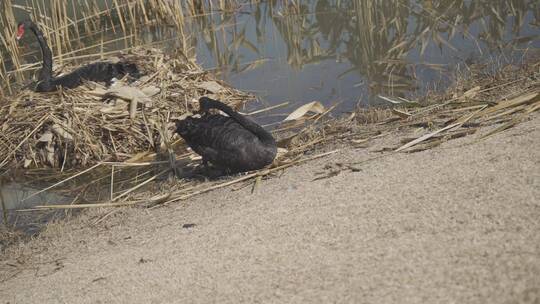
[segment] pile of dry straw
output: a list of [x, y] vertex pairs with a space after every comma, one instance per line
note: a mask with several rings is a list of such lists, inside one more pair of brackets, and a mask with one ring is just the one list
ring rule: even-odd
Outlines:
[[173, 134], [172, 119], [179, 118], [195, 108], [199, 97], [205, 95], [210, 95], [221, 99], [233, 106], [241, 105], [249, 96], [244, 93], [221, 84], [210, 74], [182, 55], [166, 55], [157, 49], [138, 49], [124, 55], [122, 59], [136, 63], [144, 76], [132, 83], [117, 82], [108, 89], [97, 83], [88, 83], [75, 89], [48, 93], [36, 93], [26, 89], [13, 96], [7, 97], [0, 101], [0, 156], [0, 168], [22, 167], [27, 168], [44, 167], [67, 168], [84, 167], [104, 160], [125, 161], [138, 156], [142, 152], [155, 150], [172, 139]]

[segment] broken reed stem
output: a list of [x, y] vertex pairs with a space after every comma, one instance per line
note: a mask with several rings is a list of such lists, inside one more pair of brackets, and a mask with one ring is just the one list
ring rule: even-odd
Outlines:
[[238, 112], [244, 115], [250, 116], [253, 115], [258, 114], [269, 111], [279, 108], [287, 106], [290, 103], [288, 102], [285, 102], [272, 106], [258, 110], [248, 113], [244, 113]]
[[98, 163], [76, 174], [58, 182], [52, 185], [34, 193], [22, 200], [21, 202], [23, 202], [28, 199], [46, 191], [47, 191], [64, 183], [75, 178], [93, 170], [98, 167], [102, 165], [102, 163]]
[[105, 165], [109, 165], [119, 167], [139, 167], [157, 165], [167, 164], [170, 162], [168, 161], [155, 161], [151, 162], [142, 162], [138, 163], [122, 162], [101, 162], [101, 164]]
[[3, 195], [2, 188], [2, 183], [0, 183], [0, 201], [2, 209], [3, 219], [5, 227], [6, 226], [8, 225], [8, 212]]
[[411, 147], [432, 137], [444, 131], [449, 130], [454, 128], [458, 128], [467, 122], [481, 112], [487, 107], [487, 105], [483, 106], [483, 107], [471, 114], [461, 118], [455, 123], [447, 126], [443, 128], [415, 139], [404, 145], [395, 150], [395, 152], [399, 152], [406, 149]]
[[160, 176], [171, 171], [171, 168], [168, 168], [155, 175], [141, 183], [129, 189], [111, 200], [111, 201], [115, 201], [122, 197], [123, 197], [129, 194], [147, 184], [154, 180]]
[[111, 167], [111, 172], [110, 189], [110, 201], [113, 201], [114, 191], [114, 171], [115, 167], [113, 164]]
[[149, 199], [145, 199], [132, 201], [128, 201], [112, 203], [92, 203], [88, 204], [66, 205], [41, 205], [34, 208], [28, 209], [24, 209], [16, 210], [19, 212], [37, 211], [41, 211], [51, 209], [76, 209], [97, 208], [114, 207], [118, 207], [134, 205], [145, 203], [150, 203], [157, 204], [166, 199], [171, 195], [168, 193], [163, 195], [157, 196]]
[[395, 152], [399, 152], [413, 146], [430, 138], [446, 130], [449, 130], [461, 124], [459, 123], [455, 123], [450, 125], [431, 133], [427, 134], [416, 139], [411, 141], [395, 150]]

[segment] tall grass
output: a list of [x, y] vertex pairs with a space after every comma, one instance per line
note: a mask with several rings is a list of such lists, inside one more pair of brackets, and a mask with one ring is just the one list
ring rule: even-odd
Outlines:
[[[16, 24], [24, 14], [30, 15], [42, 28], [55, 54], [55, 62], [64, 63], [69, 60], [103, 56], [104, 49], [127, 49], [144, 43], [140, 38], [148, 26], [169, 25], [177, 34], [179, 49], [187, 54], [193, 52], [192, 47], [198, 43], [194, 30], [200, 35], [219, 67], [229, 67], [237, 71], [255, 66], [257, 61], [248, 66], [242, 65], [240, 47], [259, 53], [257, 43], [264, 40], [270, 22], [286, 46], [288, 63], [295, 68], [327, 58], [345, 58], [354, 66], [350, 71], [366, 76], [375, 91], [393, 90], [394, 94], [414, 86], [414, 69], [406, 58], [418, 49], [422, 58], [427, 48], [434, 45], [442, 49], [457, 51], [451, 41], [456, 35], [462, 35], [474, 43], [474, 49], [482, 52], [481, 44], [495, 50], [540, 38], [520, 35], [526, 14], [532, 14], [535, 21], [531, 26], [540, 27], [540, 3], [536, 0], [420, 1], [406, 0], [280, 0], [261, 1], [257, 0], [101, 0], [97, 1], [83, 0], [66, 1], [60, 0], [3, 0], [0, 18], [0, 76], [2, 83], [0, 94], [12, 94], [11, 83], [22, 79], [22, 72], [39, 68], [39, 59], [32, 64], [23, 64], [22, 58], [34, 54], [39, 58], [39, 50], [22, 52], [14, 38]], [[253, 15], [257, 42], [249, 40], [247, 33], [253, 29], [235, 21], [239, 15], [234, 13], [247, 8]], [[513, 33], [515, 41], [504, 41], [507, 32]], [[473, 35], [469, 31], [474, 25], [479, 33]], [[430, 68], [441, 68], [433, 64]]]
[[[100, 57], [105, 45], [119, 41], [116, 37], [122, 37], [125, 50], [140, 44], [138, 36], [143, 26], [161, 24], [176, 27], [179, 37], [184, 37], [183, 27], [185, 15], [180, 1], [158, 0], [102, 0], [98, 1], [82, 0], [67, 1], [59, 0], [42, 1], [38, 0], [5, 0], [1, 2], [2, 10], [0, 17], [0, 62], [0, 77], [2, 81], [0, 88], [0, 94], [8, 94], [12, 93], [11, 85], [13, 81], [21, 80], [23, 72], [39, 67], [39, 62], [32, 64], [23, 64], [21, 58], [34, 55], [39, 56], [39, 50], [36, 46], [30, 51], [23, 53], [15, 38], [17, 22], [29, 17], [39, 26], [44, 33], [53, 52], [55, 62], [62, 64], [67, 60], [78, 59], [89, 53], [95, 57]], [[87, 41], [92, 41], [92, 45], [84, 45]], [[115, 39], [105, 37], [109, 33]]]
[[[502, 49], [512, 50], [526, 47], [528, 42], [540, 39], [540, 34], [526, 36], [521, 34], [526, 14], [532, 15], [535, 21], [528, 26], [540, 28], [540, 2], [533, 0], [432, 1], [394, 0], [290, 0], [286, 1], [244, 1], [238, 5], [247, 6], [253, 20], [237, 22], [238, 14], [204, 14], [196, 19], [196, 31], [214, 58], [217, 67], [235, 72], [257, 66], [262, 61], [242, 62], [246, 49], [260, 55], [264, 50], [258, 50], [271, 35], [266, 35], [269, 29], [285, 44], [288, 65], [298, 69], [305, 65], [327, 59], [346, 60], [353, 66], [340, 77], [356, 72], [366, 78], [372, 94], [383, 93], [393, 95], [403, 95], [417, 86], [416, 73], [418, 68], [441, 70], [443, 65], [430, 63], [425, 51], [438, 49], [446, 55], [466, 58], [469, 54]], [[454, 45], [454, 39], [460, 35], [468, 42], [468, 49]], [[255, 31], [256, 37], [248, 33]], [[410, 59], [411, 55], [421, 59]]]

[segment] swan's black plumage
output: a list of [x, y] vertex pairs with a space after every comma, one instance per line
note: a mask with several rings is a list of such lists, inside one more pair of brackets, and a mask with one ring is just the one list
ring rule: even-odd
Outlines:
[[30, 20], [26, 20], [18, 24], [18, 30], [17, 39], [20, 39], [24, 34], [26, 29], [32, 31], [36, 37], [40, 46], [42, 52], [43, 64], [35, 91], [40, 92], [48, 92], [55, 91], [60, 86], [66, 88], [74, 88], [80, 85], [85, 80], [109, 83], [114, 78], [120, 78], [128, 74], [132, 76], [137, 77], [139, 73], [136, 64], [125, 62], [112, 63], [108, 62], [96, 62], [79, 68], [70, 73], [57, 78], [53, 77], [52, 72], [52, 52], [48, 46], [45, 38], [39, 28]]
[[[218, 101], [203, 96], [199, 101], [201, 110], [205, 113], [201, 118], [189, 117], [176, 123], [176, 131], [196, 153], [202, 156], [204, 165], [208, 162], [231, 173], [242, 172], [260, 169], [272, 163], [277, 153], [276, 142], [270, 133], [254, 122], [238, 113], [228, 106]], [[207, 113], [211, 109], [218, 109], [230, 116]]]

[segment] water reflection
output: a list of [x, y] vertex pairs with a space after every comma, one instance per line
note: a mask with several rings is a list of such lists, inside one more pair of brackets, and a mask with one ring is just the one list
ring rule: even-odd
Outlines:
[[[93, 21], [83, 25], [90, 28], [82, 38], [82, 46], [75, 42], [67, 43], [68, 52], [90, 46], [85, 52], [108, 51], [138, 45], [153, 45], [161, 41], [160, 47], [194, 54], [205, 67], [216, 71], [235, 86], [258, 94], [269, 105], [292, 100], [291, 108], [301, 103], [318, 100], [328, 105], [336, 101], [344, 101], [343, 109], [350, 108], [359, 101], [366, 105], [377, 104], [377, 94], [404, 97], [416, 92], [447, 84], [447, 72], [459, 64], [492, 59], [496, 57], [518, 60], [524, 49], [540, 47], [540, 2], [536, 0], [494, 0], [476, 1], [454, 0], [437, 1], [427, 0], [381, 0], [247, 1], [231, 1], [190, 1], [174, 2], [174, 9], [184, 12], [185, 18], [147, 22], [145, 26], [121, 26], [120, 17], [112, 13], [109, 20]], [[96, 1], [95, 11], [108, 7], [111, 1]], [[33, 58], [27, 57], [28, 61], [39, 61], [39, 52], [35, 52]], [[135, 16], [132, 20], [145, 20], [145, 16]], [[107, 31], [94, 30], [104, 26], [109, 27]], [[178, 3], [184, 7], [179, 10]]]
[[7, 210], [11, 210], [29, 208], [38, 204], [62, 203], [66, 202], [66, 198], [58, 194], [52, 193], [41, 193], [29, 198], [32, 195], [36, 194], [39, 190], [21, 184], [15, 183], [11, 183], [2, 186], [1, 189], [2, 197], [5, 206]]
[[38, 205], [61, 204], [67, 203], [71, 200], [69, 198], [60, 194], [52, 192], [45, 192], [39, 193], [38, 189], [27, 186], [23, 184], [13, 182], [5, 185], [0, 185], [0, 209], [2, 213], [0, 221], [0, 225], [7, 223], [10, 226], [19, 228], [29, 234], [33, 234], [41, 229], [44, 223], [52, 219], [59, 212], [43, 212], [39, 213], [19, 212], [17, 210], [27, 209]]
[[224, 77], [238, 87], [259, 93], [269, 104], [291, 99], [300, 103], [318, 99], [327, 104], [341, 99], [350, 106], [360, 100], [372, 104], [377, 102], [376, 95], [407, 96], [418, 89], [425, 90], [446, 80], [446, 71], [467, 60], [482, 60], [504, 55], [516, 59], [524, 48], [540, 46], [539, 33], [539, 2], [534, 0], [492, 1], [407, 1], [319, 0], [315, 1], [271, 1], [242, 7], [240, 12], [228, 15], [212, 14], [197, 18], [193, 31], [197, 39], [197, 56], [206, 67], [217, 67]]

